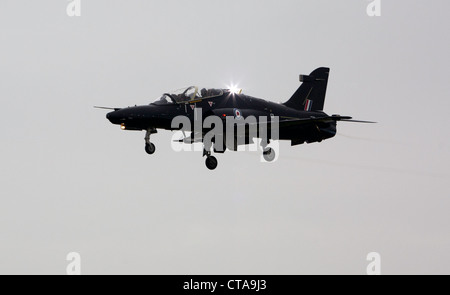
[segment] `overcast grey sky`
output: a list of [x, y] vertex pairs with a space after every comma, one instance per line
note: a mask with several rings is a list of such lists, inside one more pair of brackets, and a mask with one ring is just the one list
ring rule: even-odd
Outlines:
[[[373, 251], [381, 253], [383, 274], [411, 274], [450, 273], [449, 127], [450, 3], [444, 0], [420, 1], [382, 0], [382, 16], [371, 18], [366, 14], [367, 0], [187, 1], [130, 1], [82, 0], [82, 17], [67, 17], [65, 0], [0, 0], [0, 97], [3, 112], [1, 130], [0, 274], [65, 274], [67, 253], [75, 251], [82, 255], [82, 274], [366, 274], [366, 254]], [[321, 66], [331, 67], [325, 112], [381, 122], [375, 125], [340, 123], [337, 137], [319, 144], [292, 147], [282, 142], [279, 161], [272, 164], [261, 164], [257, 153], [228, 153], [218, 156], [219, 168], [213, 172], [206, 169], [200, 153], [174, 153], [170, 147], [171, 132], [161, 132], [151, 138], [158, 148], [154, 157], [144, 153], [144, 133], [122, 131], [105, 120], [105, 111], [92, 109], [93, 105], [120, 106], [150, 103], [163, 92], [192, 84], [224, 87], [232, 82], [243, 88], [245, 94], [285, 102], [299, 86], [298, 76]]]

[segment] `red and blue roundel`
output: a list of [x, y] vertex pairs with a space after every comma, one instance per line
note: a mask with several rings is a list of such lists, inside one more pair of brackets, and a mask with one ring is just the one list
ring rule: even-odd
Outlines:
[[240, 110], [238, 109], [234, 109], [234, 115], [236, 119], [238, 119], [242, 118], [242, 114]]

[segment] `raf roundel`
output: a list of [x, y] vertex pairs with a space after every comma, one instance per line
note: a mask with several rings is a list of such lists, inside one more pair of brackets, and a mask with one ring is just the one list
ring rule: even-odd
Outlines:
[[242, 116], [242, 114], [240, 110], [238, 109], [234, 109], [234, 114], [236, 119], [240, 119]]

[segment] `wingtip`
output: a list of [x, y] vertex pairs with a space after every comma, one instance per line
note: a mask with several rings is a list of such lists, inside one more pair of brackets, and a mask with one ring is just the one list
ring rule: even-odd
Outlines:
[[104, 107], [99, 106], [94, 106], [94, 108], [99, 109], [110, 110], [117, 111], [122, 109], [120, 108]]
[[378, 122], [369, 121], [355, 120], [342, 120], [340, 121], [347, 122], [360, 123], [373, 124], [377, 124]]

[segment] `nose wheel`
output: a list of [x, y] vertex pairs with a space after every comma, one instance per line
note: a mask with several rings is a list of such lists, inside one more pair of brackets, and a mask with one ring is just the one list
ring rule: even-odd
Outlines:
[[152, 143], [148, 143], [150, 144], [146, 144], [145, 147], [145, 151], [150, 155], [154, 154], [156, 150], [156, 148], [154, 144]]

